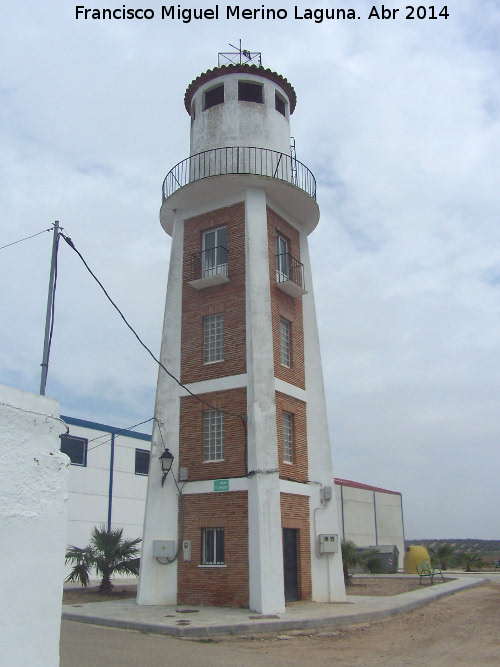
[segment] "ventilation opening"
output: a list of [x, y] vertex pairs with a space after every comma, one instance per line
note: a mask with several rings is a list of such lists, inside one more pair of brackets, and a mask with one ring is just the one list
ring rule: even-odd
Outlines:
[[275, 95], [275, 107], [277, 111], [281, 114], [286, 117], [286, 103], [284, 99], [276, 92]]
[[238, 101], [246, 101], [258, 103], [263, 103], [263, 89], [262, 85], [258, 84], [239, 81], [238, 84]]
[[205, 92], [204, 99], [204, 109], [206, 110], [216, 105], [224, 103], [224, 85], [222, 84]]

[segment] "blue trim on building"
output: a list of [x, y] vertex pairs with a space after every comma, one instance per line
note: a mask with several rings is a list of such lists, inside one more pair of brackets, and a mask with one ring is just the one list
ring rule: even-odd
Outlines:
[[104, 432], [114, 435], [123, 435], [127, 437], [150, 442], [151, 440], [151, 435], [146, 434], [120, 428], [110, 426], [77, 418], [61, 415], [61, 419], [69, 425], [72, 425], [87, 428]]
[[376, 542], [376, 546], [378, 546], [378, 537], [377, 518], [376, 497], [376, 493], [377, 492], [373, 491], [373, 498], [374, 518], [375, 536]]
[[110, 532], [112, 527], [112, 510], [113, 488], [114, 464], [115, 436], [115, 433], [111, 433], [111, 442], [110, 465], [109, 487], [108, 500], [108, 532]]

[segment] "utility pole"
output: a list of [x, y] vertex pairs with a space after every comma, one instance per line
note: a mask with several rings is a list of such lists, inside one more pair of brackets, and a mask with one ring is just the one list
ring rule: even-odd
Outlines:
[[55, 221], [54, 226], [51, 263], [48, 294], [46, 316], [45, 333], [43, 353], [40, 389], [40, 395], [45, 395], [45, 390], [47, 378], [50, 349], [50, 336], [52, 325], [52, 312], [54, 289], [57, 256], [59, 232], [59, 221]]

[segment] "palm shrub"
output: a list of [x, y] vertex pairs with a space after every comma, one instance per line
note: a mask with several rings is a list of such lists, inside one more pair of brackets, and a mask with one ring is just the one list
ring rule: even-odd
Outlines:
[[448, 543], [443, 543], [438, 545], [436, 549], [428, 549], [432, 552], [433, 556], [431, 559], [432, 563], [435, 567], [436, 565], [442, 570], [446, 570], [454, 565], [456, 559], [454, 547]]
[[458, 560], [460, 564], [466, 572], [472, 572], [474, 568], [474, 570], [481, 569], [485, 564], [482, 558], [478, 554], [463, 552], [458, 555]]
[[91, 569], [95, 569], [102, 578], [99, 588], [99, 593], [111, 592], [113, 588], [111, 578], [113, 574], [139, 575], [139, 548], [140, 538], [129, 540], [123, 539], [123, 528], [113, 528], [109, 530], [104, 526], [92, 528], [90, 544], [83, 548], [71, 546], [67, 549], [65, 558], [67, 563], [73, 564], [73, 569], [64, 581], [69, 582], [79, 581], [82, 586], [88, 587]]
[[361, 554], [358, 550], [356, 544], [350, 540], [344, 540], [341, 544], [342, 557], [344, 581], [345, 585], [350, 585], [352, 576], [351, 570], [355, 568], [363, 565], [363, 560]]
[[382, 572], [383, 570], [382, 562], [380, 556], [380, 552], [372, 548], [364, 550], [361, 554], [361, 556], [364, 568], [371, 574], [377, 574]]
[[344, 540], [341, 544], [343, 568], [344, 579], [345, 585], [350, 585], [352, 577], [352, 570], [358, 567], [363, 568], [371, 574], [381, 573], [383, 569], [380, 554], [376, 549], [370, 548], [360, 551], [354, 542], [350, 540]]

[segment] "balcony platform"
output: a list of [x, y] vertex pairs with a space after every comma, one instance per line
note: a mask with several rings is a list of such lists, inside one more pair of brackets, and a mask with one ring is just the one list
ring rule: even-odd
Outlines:
[[198, 290], [217, 286], [231, 281], [226, 275], [217, 274], [217, 275], [209, 276], [196, 279], [189, 281], [188, 284], [192, 287]]
[[292, 160], [291, 156], [264, 149], [257, 149], [244, 147], [214, 149], [188, 158], [177, 165], [168, 173], [163, 186], [163, 202], [160, 212], [160, 221], [166, 232], [171, 236], [176, 212], [208, 205], [212, 203], [217, 207], [217, 200], [231, 198], [241, 192], [243, 199], [245, 190], [252, 188], [261, 188], [265, 190], [271, 204], [275, 202], [304, 228], [307, 235], [314, 230], [319, 220], [319, 208], [316, 202], [316, 183], [313, 175], [302, 163]]

